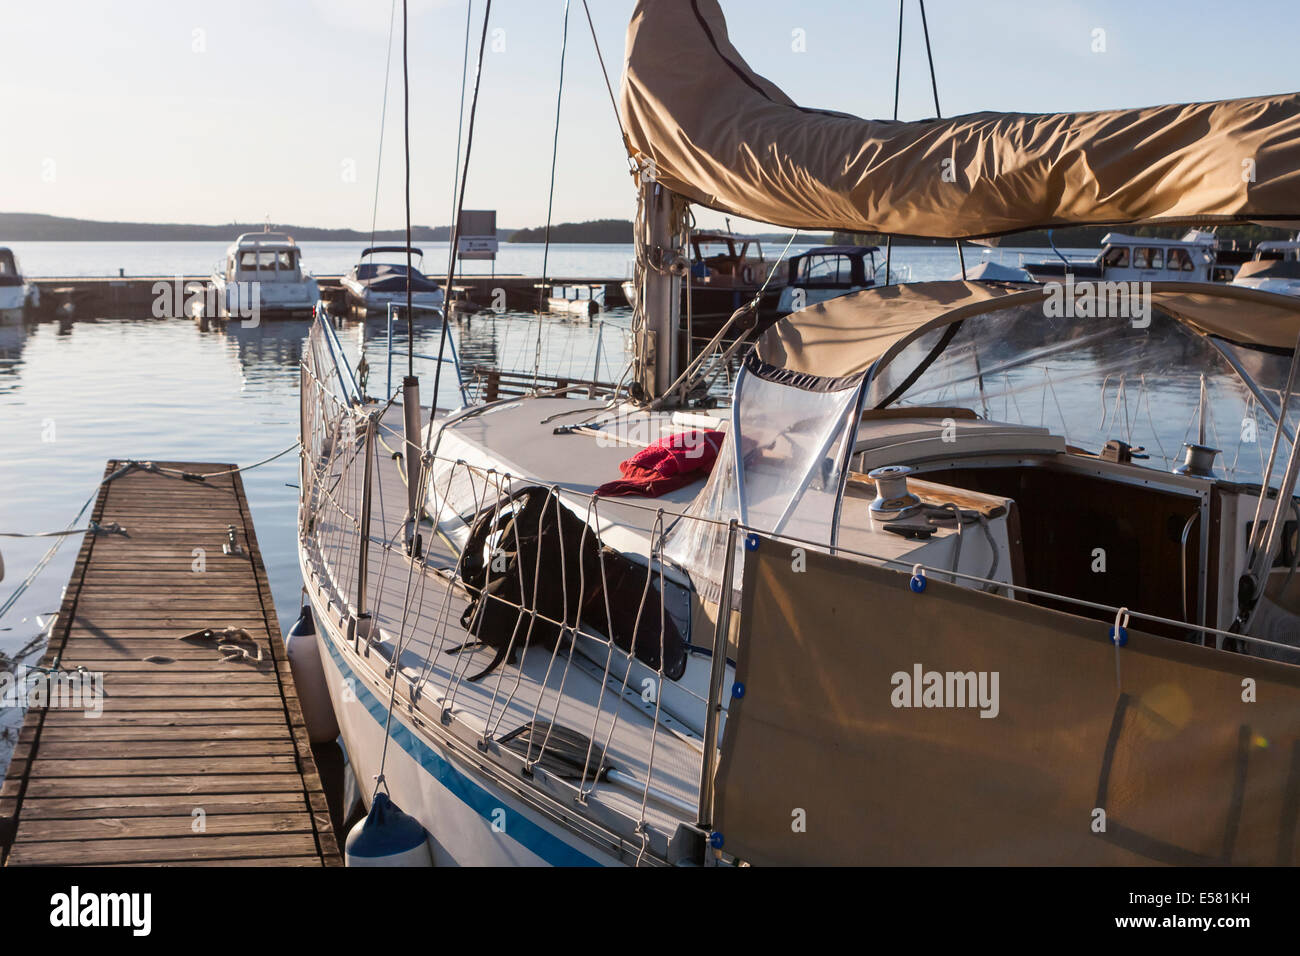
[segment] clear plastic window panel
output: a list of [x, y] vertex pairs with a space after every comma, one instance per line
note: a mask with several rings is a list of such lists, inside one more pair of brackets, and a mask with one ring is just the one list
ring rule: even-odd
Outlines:
[[716, 602], [720, 596], [729, 520], [739, 520], [734, 586], [738, 592], [743, 566], [743, 536], [746, 529], [782, 535], [829, 548], [832, 542], [832, 525], [857, 405], [857, 385], [830, 391], [810, 391], [765, 380], [746, 371], [738, 378], [734, 400], [735, 422], [706, 484], [684, 517], [670, 530], [664, 556], [687, 571], [704, 600]]
[[[1274, 433], [1272, 414], [1260, 403], [1260, 395], [1274, 410], [1280, 407], [1291, 357], [1206, 339], [1157, 309], [1151, 309], [1149, 328], [1136, 327], [1129, 319], [1047, 318], [1037, 305], [991, 312], [965, 321], [939, 356], [891, 405], [968, 407], [983, 419], [1048, 428], [1074, 446], [1096, 454], [1110, 438], [1143, 447], [1150, 458], [1137, 464], [1168, 471], [1182, 460], [1183, 442], [1201, 442], [1201, 383], [1205, 386], [1204, 443], [1221, 451], [1215, 462], [1215, 476], [1246, 484], [1261, 482]], [[943, 327], [921, 335], [876, 374], [869, 386], [866, 407], [872, 409], [894, 393], [942, 340]], [[1270, 484], [1277, 486], [1291, 444], [1285, 432]], [[1293, 396], [1287, 411], [1287, 432], [1293, 435], [1300, 418], [1300, 396]], [[1219, 348], [1231, 355], [1255, 387], [1250, 388]]]

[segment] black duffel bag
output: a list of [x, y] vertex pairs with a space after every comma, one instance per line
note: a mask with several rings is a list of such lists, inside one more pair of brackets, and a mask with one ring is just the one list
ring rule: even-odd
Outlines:
[[657, 671], [663, 658], [665, 675], [676, 680], [686, 669], [686, 643], [672, 618], [665, 614], [661, 636], [659, 591], [654, 580], [645, 592], [647, 568], [602, 545], [596, 532], [543, 486], [525, 486], [474, 517], [460, 567], [461, 580], [471, 598], [460, 619], [473, 641], [450, 650], [456, 652], [481, 643], [497, 652], [486, 668], [468, 679], [475, 682], [495, 670], [504, 660], [513, 663], [516, 650], [539, 645], [551, 650], [563, 641], [570, 641], [578, 624], [611, 637], [617, 645]]

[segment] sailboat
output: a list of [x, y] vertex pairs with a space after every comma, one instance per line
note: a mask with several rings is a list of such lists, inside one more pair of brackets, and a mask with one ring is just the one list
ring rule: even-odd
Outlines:
[[[395, 804], [421, 824], [435, 865], [568, 865], [1297, 863], [1295, 810], [1300, 772], [1300, 584], [1296, 578], [1299, 299], [1224, 285], [1158, 281], [1098, 304], [1086, 289], [959, 280], [868, 288], [796, 311], [765, 332], [742, 361], [728, 404], [718, 408], [699, 384], [709, 357], [683, 354], [677, 332], [691, 202], [781, 227], [970, 238], [1070, 223], [1299, 220], [1300, 95], [1050, 117], [991, 113], [919, 123], [878, 122], [796, 106], [732, 47], [717, 0], [640, 0], [630, 24], [619, 118], [638, 172], [636, 356], [618, 399], [600, 402], [572, 389], [451, 408], [420, 404], [416, 379], [378, 400], [360, 392], [328, 322], [314, 324], [301, 369], [300, 561], [329, 701], [366, 800]], [[620, 475], [658, 496], [615, 494]], [[1240, 177], [1240, 156], [1261, 157], [1254, 182]]]

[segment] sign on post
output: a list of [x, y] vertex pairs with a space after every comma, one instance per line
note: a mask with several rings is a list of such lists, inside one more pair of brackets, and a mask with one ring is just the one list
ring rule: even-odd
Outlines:
[[494, 260], [498, 249], [498, 243], [496, 231], [496, 210], [461, 210], [461, 226], [457, 247], [457, 256], [462, 259], [477, 259]]

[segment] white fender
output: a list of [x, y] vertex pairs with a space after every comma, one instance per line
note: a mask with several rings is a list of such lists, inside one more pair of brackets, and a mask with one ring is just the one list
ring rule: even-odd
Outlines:
[[337, 739], [340, 731], [330, 698], [324, 670], [320, 654], [321, 650], [310, 606], [304, 606], [300, 615], [286, 637], [286, 648], [292, 674], [299, 698], [310, 741], [314, 744], [326, 743]]

